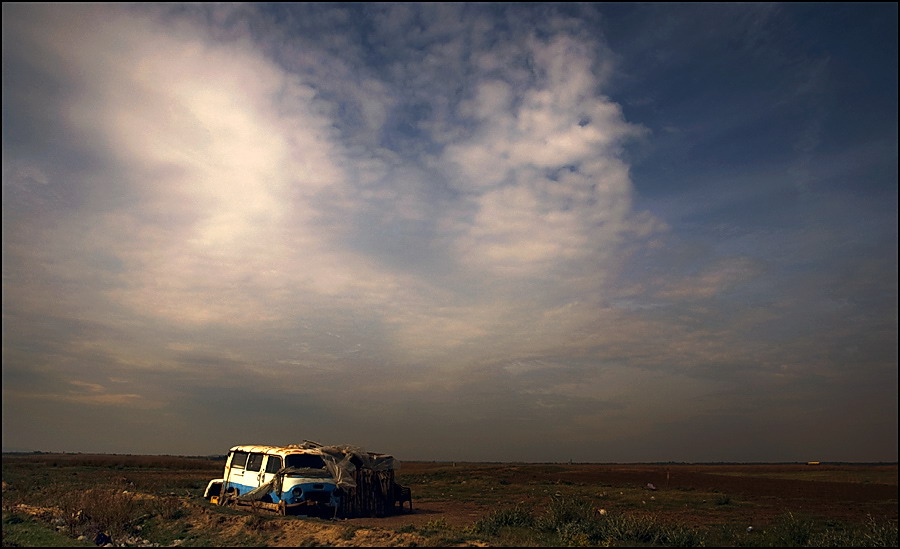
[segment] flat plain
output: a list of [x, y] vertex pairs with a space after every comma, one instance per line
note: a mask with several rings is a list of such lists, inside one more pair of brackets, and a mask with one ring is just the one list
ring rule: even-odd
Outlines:
[[201, 496], [208, 480], [222, 475], [223, 459], [211, 457], [51, 454], [3, 454], [3, 546], [95, 546], [97, 542], [136, 546], [844, 546], [897, 546], [898, 464], [682, 464], [496, 463], [400, 462], [396, 480], [412, 488], [413, 510], [382, 517], [365, 517], [334, 520], [322, 515], [280, 517], [261, 510], [213, 506]]

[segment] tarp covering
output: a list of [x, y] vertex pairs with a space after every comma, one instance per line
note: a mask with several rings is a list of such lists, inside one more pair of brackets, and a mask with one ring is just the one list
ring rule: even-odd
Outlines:
[[[289, 445], [283, 448], [293, 448], [307, 450], [316, 450], [324, 462], [329, 475], [333, 478], [337, 487], [346, 491], [357, 487], [356, 476], [357, 470], [390, 471], [399, 467], [399, 462], [389, 455], [369, 453], [356, 446], [344, 445], [334, 445], [326, 446], [306, 440], [299, 444]], [[273, 491], [281, 498], [282, 494], [283, 479], [286, 475], [297, 474], [313, 477], [323, 476], [321, 470], [306, 468], [284, 467], [274, 474], [272, 480], [245, 494], [238, 496], [238, 499], [245, 501], [256, 501]]]
[[391, 455], [369, 453], [358, 447], [347, 445], [335, 445], [325, 446], [305, 439], [301, 444], [288, 446], [288, 448], [296, 447], [300, 449], [315, 449], [319, 451], [328, 471], [339, 488], [347, 489], [356, 487], [355, 474], [358, 469], [367, 469], [375, 471], [385, 471], [399, 468], [399, 463]]

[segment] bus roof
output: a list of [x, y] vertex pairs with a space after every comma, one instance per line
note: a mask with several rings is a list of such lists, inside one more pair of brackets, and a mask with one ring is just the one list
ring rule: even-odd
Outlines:
[[[253, 453], [263, 453], [283, 456], [301, 454], [308, 454], [321, 455], [323, 447], [303, 448], [297, 445], [287, 446], [253, 445], [238, 445], [230, 448], [230, 452], [239, 451]], [[376, 456], [382, 458], [389, 458], [393, 457], [387, 454], [365, 452], [371, 456]]]
[[238, 451], [253, 453], [263, 453], [283, 456], [293, 454], [321, 454], [320, 450], [316, 448], [307, 449], [295, 447], [284, 447], [265, 445], [237, 445], [230, 449], [231, 452]]

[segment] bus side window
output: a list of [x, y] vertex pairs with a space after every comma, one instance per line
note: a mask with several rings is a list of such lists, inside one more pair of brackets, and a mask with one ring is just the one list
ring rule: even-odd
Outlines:
[[247, 462], [246, 470], [256, 472], [260, 471], [264, 454], [258, 453], [251, 453], [249, 458]]
[[248, 453], [246, 452], [237, 451], [232, 453], [230, 466], [233, 468], [242, 469], [244, 468], [247, 461]]
[[277, 456], [269, 455], [267, 459], [265, 471], [267, 473], [273, 474], [278, 472], [282, 467], [282, 461], [281, 457]]

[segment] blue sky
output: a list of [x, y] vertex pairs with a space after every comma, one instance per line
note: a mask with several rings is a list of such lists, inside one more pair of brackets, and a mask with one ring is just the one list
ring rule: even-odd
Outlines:
[[3, 449], [21, 450], [210, 455], [243, 443], [286, 444], [306, 439], [389, 452], [402, 459], [522, 461], [896, 461], [898, 443], [897, 4], [163, 4], [3, 4]]

